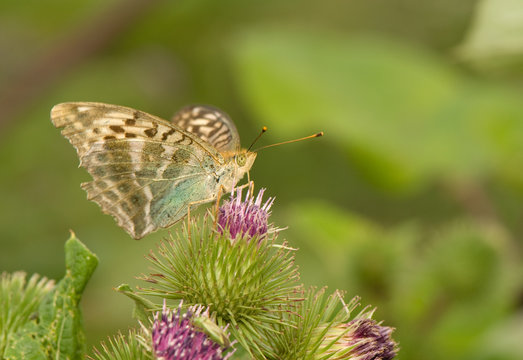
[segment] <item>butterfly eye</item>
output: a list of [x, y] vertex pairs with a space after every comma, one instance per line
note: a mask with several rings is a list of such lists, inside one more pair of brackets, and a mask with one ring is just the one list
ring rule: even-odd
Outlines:
[[246, 159], [245, 154], [239, 154], [235, 157], [236, 159], [236, 163], [240, 166], [244, 166], [246, 162]]

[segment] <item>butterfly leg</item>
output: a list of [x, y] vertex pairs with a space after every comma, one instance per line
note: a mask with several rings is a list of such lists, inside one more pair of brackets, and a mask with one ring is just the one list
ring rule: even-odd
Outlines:
[[226, 192], [226, 189], [222, 186], [220, 186], [218, 190], [215, 208], [214, 217], [213, 229], [217, 229], [216, 228], [218, 217], [219, 205], [221, 198], [222, 194]]
[[252, 181], [247, 182], [247, 183], [236, 187], [234, 190], [242, 190], [247, 187], [248, 187], [249, 194], [251, 194], [251, 196], [254, 192], [254, 182]]
[[[213, 226], [215, 230], [216, 228], [216, 226], [218, 218], [219, 204], [220, 204], [221, 196], [227, 193], [227, 191], [225, 187], [224, 186], [220, 186], [220, 187], [218, 190], [218, 191], [215, 208], [215, 217]], [[234, 192], [237, 188], [236, 188], [231, 191]], [[240, 188], [244, 187], [243, 185], [242, 187], [238, 187]]]

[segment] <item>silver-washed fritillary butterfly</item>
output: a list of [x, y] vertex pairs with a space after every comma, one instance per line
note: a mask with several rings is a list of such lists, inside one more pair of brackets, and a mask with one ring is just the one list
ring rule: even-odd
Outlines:
[[55, 105], [51, 111], [51, 120], [76, 149], [82, 166], [89, 172], [94, 180], [82, 184], [90, 199], [99, 204], [104, 212], [113, 216], [121, 227], [137, 240], [160, 228], [169, 227], [184, 217], [189, 210], [199, 204], [215, 200], [222, 189], [229, 193], [251, 167], [256, 157], [256, 153], [240, 148], [239, 136], [234, 124], [226, 114], [215, 108], [207, 106], [189, 106], [179, 111], [170, 122], [144, 112], [121, 106], [91, 102], [72, 102]]

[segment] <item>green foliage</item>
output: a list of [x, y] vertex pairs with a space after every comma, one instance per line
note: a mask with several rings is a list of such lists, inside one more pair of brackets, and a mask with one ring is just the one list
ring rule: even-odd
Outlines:
[[463, 43], [458, 49], [458, 55], [474, 67], [485, 72], [509, 75], [515, 72], [521, 74], [521, 66], [523, 62], [523, 6], [519, 0], [480, 0], [478, 4], [473, 22]]
[[[442, 359], [450, 351], [457, 358], [473, 358], [479, 348], [489, 354], [521, 354], [515, 347], [508, 351], [500, 347], [496, 341], [486, 341], [493, 328], [507, 329], [507, 343], [511, 337], [506, 323], [512, 321], [512, 327], [518, 327], [520, 316], [510, 314], [523, 289], [521, 278], [523, 268], [514, 243], [499, 227], [482, 225], [465, 220], [442, 225], [436, 230], [428, 232], [422, 231], [419, 226], [407, 225], [386, 229], [353, 215], [319, 202], [306, 202], [294, 205], [288, 214], [290, 229], [297, 229], [290, 234], [304, 245], [299, 253], [297, 263], [306, 263], [310, 269], [322, 268], [335, 287], [343, 284], [365, 300], [377, 306], [381, 315], [397, 329], [395, 336], [401, 347], [402, 358]], [[320, 277], [309, 274], [306, 267], [302, 267], [302, 272], [315, 283], [321, 283]], [[326, 233], [320, 229], [330, 229]]]
[[499, 359], [516, 360], [520, 359], [523, 352], [523, 345], [521, 341], [523, 337], [523, 316], [520, 311], [517, 315], [491, 327], [479, 340], [476, 344], [473, 354], [470, 358], [485, 360], [488, 359]]
[[151, 316], [151, 311], [159, 311], [161, 308], [149, 300], [138, 294], [127, 284], [123, 284], [115, 288], [115, 290], [125, 295], [134, 301], [133, 318], [145, 324], [149, 323]]
[[143, 344], [144, 342], [142, 338], [143, 334], [135, 330], [131, 329], [126, 336], [120, 333], [104, 342], [101, 343], [100, 348], [95, 348], [93, 356], [91, 359], [100, 360], [144, 360], [155, 359], [151, 353], [150, 349], [147, 349]]
[[289, 324], [293, 326], [276, 325], [276, 332], [267, 334], [268, 341], [272, 344], [273, 351], [270, 355], [270, 359], [316, 359], [329, 358], [333, 355], [327, 355], [334, 344], [322, 345], [322, 339], [330, 329], [340, 323], [348, 322], [352, 312], [358, 304], [358, 299], [354, 298], [347, 307], [343, 302], [343, 293], [337, 292], [327, 297], [325, 293], [325, 287], [319, 290], [310, 289], [304, 293], [304, 301], [296, 304], [296, 308], [282, 314], [282, 324]]
[[14, 340], [19, 329], [23, 328], [25, 324], [29, 322], [35, 314], [42, 300], [54, 287], [54, 282], [38, 275], [34, 273], [27, 282], [25, 273], [21, 272], [17, 272], [10, 274], [5, 272], [1, 274], [0, 293], [0, 330], [0, 357], [5, 358], [5, 350]]
[[236, 75], [244, 99], [258, 119], [269, 124], [274, 131], [287, 137], [306, 131], [324, 130], [327, 136], [344, 151], [353, 164], [375, 184], [389, 190], [412, 190], [431, 183], [435, 180], [508, 175], [516, 181], [523, 182], [523, 173], [518, 165], [523, 162], [523, 104], [518, 96], [492, 86], [475, 86], [451, 68], [440, 63], [436, 57], [401, 44], [368, 37], [345, 37], [329, 32], [290, 31], [283, 28], [262, 28], [240, 37], [235, 47], [234, 56]]
[[[10, 327], [8, 335], [3, 358], [7, 360], [12, 359], [77, 359], [85, 356], [86, 345], [82, 319], [79, 302], [84, 289], [98, 263], [96, 256], [92, 253], [72, 234], [65, 246], [66, 258], [66, 275], [51, 289], [43, 283], [35, 286], [36, 277], [29, 285], [30, 292], [36, 292], [34, 301], [39, 300], [30, 307], [38, 311], [27, 317], [28, 302], [21, 303], [19, 309], [13, 308], [13, 312], [18, 310], [22, 313], [9, 315], [13, 319], [19, 319], [17, 326]], [[8, 287], [9, 291], [21, 291], [19, 275], [14, 275], [14, 281]], [[26, 294], [3, 294], [8, 301], [2, 301], [3, 305], [9, 305], [9, 300], [20, 296], [24, 299]], [[23, 324], [19, 320], [25, 320]]]
[[[425, 358], [518, 360], [523, 358], [521, 309], [523, 216], [522, 138], [521, 5], [519, 0], [368, 1], [364, 0], [210, 1], [158, 2], [112, 37], [99, 24], [120, 24], [135, 2], [123, 3], [126, 11], [113, 11], [119, 3], [96, 0], [27, 2], [1, 1], [0, 80], [0, 212], [1, 270], [36, 272], [58, 279], [63, 271], [60, 234], [71, 226], [105, 259], [89, 287], [91, 295], [83, 299], [87, 325], [87, 341], [92, 344], [131, 324], [127, 300], [106, 290], [147, 269], [142, 254], [168, 233], [161, 231], [140, 242], [133, 242], [94, 204], [88, 202], [78, 184], [89, 179], [85, 171], [78, 169], [74, 151], [49, 122], [49, 109], [62, 101], [101, 101], [135, 107], [168, 119], [180, 106], [201, 102], [222, 107], [236, 123], [244, 146], [254, 138], [261, 124], [270, 126], [260, 145], [325, 130], [324, 138], [261, 151], [250, 175], [258, 185], [269, 187], [280, 203], [272, 216], [277, 223], [289, 225], [287, 236], [292, 247], [300, 248], [296, 255], [304, 283], [341, 288], [378, 307], [378, 316], [397, 329], [403, 360]], [[45, 291], [35, 291], [31, 301], [14, 323], [18, 332], [30, 318]], [[106, 42], [104, 47], [71, 65], [66, 54], [80, 54], [96, 41]], [[70, 36], [75, 40], [91, 25], [96, 25], [96, 36], [63, 43]], [[1, 322], [17, 313], [3, 306]], [[142, 316], [149, 305], [138, 300]], [[4, 115], [17, 104], [18, 111]], [[11, 96], [18, 87], [19, 98]]]

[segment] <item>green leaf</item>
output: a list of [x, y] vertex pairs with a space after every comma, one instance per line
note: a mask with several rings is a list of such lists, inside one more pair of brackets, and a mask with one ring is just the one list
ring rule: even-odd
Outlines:
[[469, 62], [477, 68], [484, 70], [491, 71], [504, 72], [511, 69], [521, 73], [521, 64], [523, 64], [523, 7], [520, 0], [483, 0], [478, 2], [473, 22], [463, 43], [458, 49], [458, 55], [463, 59]]
[[93, 357], [89, 359], [104, 360], [147, 360], [155, 358], [151, 353], [151, 349], [147, 349], [144, 345], [143, 332], [131, 328], [126, 336], [120, 333], [104, 342], [101, 343], [99, 348], [94, 349]]
[[320, 130], [326, 131], [323, 140], [334, 143], [346, 153], [348, 162], [357, 167], [367, 179], [383, 189], [399, 191], [414, 190], [440, 180], [484, 177], [493, 174], [510, 177], [523, 184], [523, 168], [519, 165], [523, 160], [523, 107], [520, 94], [499, 88], [469, 81], [436, 57], [398, 43], [372, 38], [353, 38], [329, 32], [299, 32], [271, 28], [254, 31], [239, 38], [235, 44], [234, 61], [236, 76], [243, 97], [257, 119], [265, 123], [282, 138], [290, 138]]
[[0, 358], [5, 358], [4, 353], [6, 348], [16, 337], [17, 331], [25, 325], [37, 311], [43, 297], [53, 289], [54, 285], [53, 281], [34, 273], [27, 282], [25, 273], [21, 272], [16, 272], [11, 274], [3, 272], [1, 276], [0, 285]]
[[149, 300], [137, 294], [127, 284], [123, 284], [118, 286], [115, 290], [125, 295], [133, 300], [135, 304], [133, 311], [133, 317], [140, 321], [144, 324], [148, 324], [150, 316], [152, 310], [158, 310], [157, 306]]
[[468, 358], [480, 360], [498, 359], [511, 360], [518, 360], [522, 358], [523, 350], [523, 344], [521, 340], [523, 337], [523, 313], [520, 311], [510, 318], [495, 325], [482, 337], [477, 342], [473, 352]]
[[[415, 247], [418, 241], [419, 230], [416, 226], [409, 224], [388, 230], [369, 220], [323, 201], [308, 200], [295, 203], [287, 209], [286, 222], [289, 226], [289, 236], [292, 245], [300, 248], [296, 255], [303, 279], [308, 283], [319, 286], [324, 285], [327, 278], [329, 287], [349, 290], [352, 294], [360, 296], [366, 304], [371, 303], [383, 307], [382, 300], [395, 289], [395, 276], [414, 256]], [[316, 269], [323, 269], [319, 273]]]
[[404, 272], [400, 274], [395, 292], [391, 311], [398, 317], [398, 333], [405, 337], [401, 347], [413, 357], [431, 353], [430, 359], [438, 359], [450, 353], [456, 356], [463, 356], [474, 351], [479, 340], [484, 338], [490, 327], [504, 319], [521, 292], [521, 268], [516, 259], [509, 256], [511, 245], [503, 232], [477, 224], [462, 222], [441, 228], [431, 236], [426, 246], [418, 253], [416, 261], [406, 261], [407, 265]]
[[77, 359], [85, 356], [85, 337], [82, 318], [79, 303], [82, 293], [98, 262], [96, 256], [92, 253], [72, 234], [70, 239], [65, 243], [66, 261], [66, 274], [57, 284], [42, 300], [38, 307], [38, 312], [35, 319], [29, 321], [13, 335], [13, 340], [9, 345], [5, 353], [5, 359]]
[[[386, 314], [386, 323], [397, 328], [396, 338], [401, 345], [401, 353], [410, 358], [440, 359], [450, 354], [455, 358], [476, 358], [479, 343], [491, 355], [490, 359], [503, 359], [505, 354], [511, 353], [512, 358], [522, 358], [523, 354], [518, 347], [513, 347], [508, 351], [498, 344], [503, 335], [502, 329], [493, 333], [492, 329], [501, 323], [510, 322], [512, 328], [518, 331], [510, 316], [513, 305], [518, 302], [522, 291], [521, 275], [523, 271], [516, 246], [502, 229], [464, 220], [441, 225], [427, 233], [414, 226], [399, 226], [388, 229], [322, 202], [303, 201], [290, 208], [288, 214], [289, 235], [293, 245], [300, 247], [297, 258], [304, 282], [323, 283], [325, 278], [331, 278], [329, 285], [345, 289], [362, 297], [363, 301], [377, 306], [379, 313]], [[504, 344], [516, 343], [515, 336], [507, 331]], [[314, 269], [322, 268], [319, 276]]]

